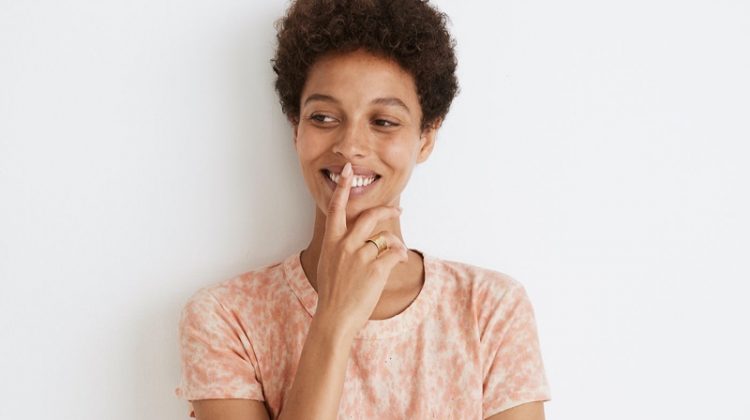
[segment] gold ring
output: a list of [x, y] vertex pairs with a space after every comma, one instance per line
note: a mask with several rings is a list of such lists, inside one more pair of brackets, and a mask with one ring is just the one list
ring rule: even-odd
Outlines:
[[388, 248], [388, 244], [384, 236], [385, 235], [377, 235], [368, 239], [366, 242], [371, 242], [377, 247], [378, 251], [378, 256], [383, 252], [387, 250]]

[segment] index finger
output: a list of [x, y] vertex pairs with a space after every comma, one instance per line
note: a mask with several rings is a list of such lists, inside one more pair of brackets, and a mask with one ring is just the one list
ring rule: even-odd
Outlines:
[[338, 180], [337, 186], [334, 191], [328, 206], [328, 212], [326, 220], [326, 235], [335, 238], [340, 238], [347, 232], [346, 219], [346, 208], [351, 187], [351, 178], [353, 173], [350, 162], [347, 162], [342, 171]]

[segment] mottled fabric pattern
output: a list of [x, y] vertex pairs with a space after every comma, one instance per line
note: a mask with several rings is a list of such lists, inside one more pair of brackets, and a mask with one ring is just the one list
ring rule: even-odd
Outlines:
[[[551, 398], [540, 350], [533, 308], [522, 284], [503, 273], [458, 262], [445, 260], [415, 250], [423, 256], [425, 271], [424, 285], [416, 299], [401, 313], [386, 320], [369, 320], [356, 337], [348, 362], [338, 419], [483, 419], [507, 409], [530, 401], [546, 401]], [[272, 419], [278, 416], [291, 389], [308, 329], [317, 306], [317, 294], [305, 276], [298, 252], [281, 261], [198, 290], [184, 306], [179, 326], [182, 373], [175, 395], [186, 400], [237, 398], [263, 401]]]

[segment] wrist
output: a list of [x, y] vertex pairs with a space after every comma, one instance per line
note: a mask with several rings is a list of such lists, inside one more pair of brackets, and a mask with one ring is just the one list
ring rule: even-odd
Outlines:
[[344, 325], [340, 322], [339, 318], [323, 312], [316, 312], [313, 318], [310, 328], [310, 333], [314, 334], [336, 345], [351, 345], [357, 332], [355, 330]]

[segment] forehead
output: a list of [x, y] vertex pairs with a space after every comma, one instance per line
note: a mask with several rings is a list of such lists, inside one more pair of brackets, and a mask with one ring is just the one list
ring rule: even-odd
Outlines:
[[302, 104], [311, 95], [326, 95], [331, 96], [342, 102], [353, 104], [365, 103], [381, 97], [396, 97], [411, 106], [419, 105], [415, 82], [412, 76], [395, 61], [381, 57], [360, 50], [353, 52], [322, 56], [311, 67], [301, 95]]

